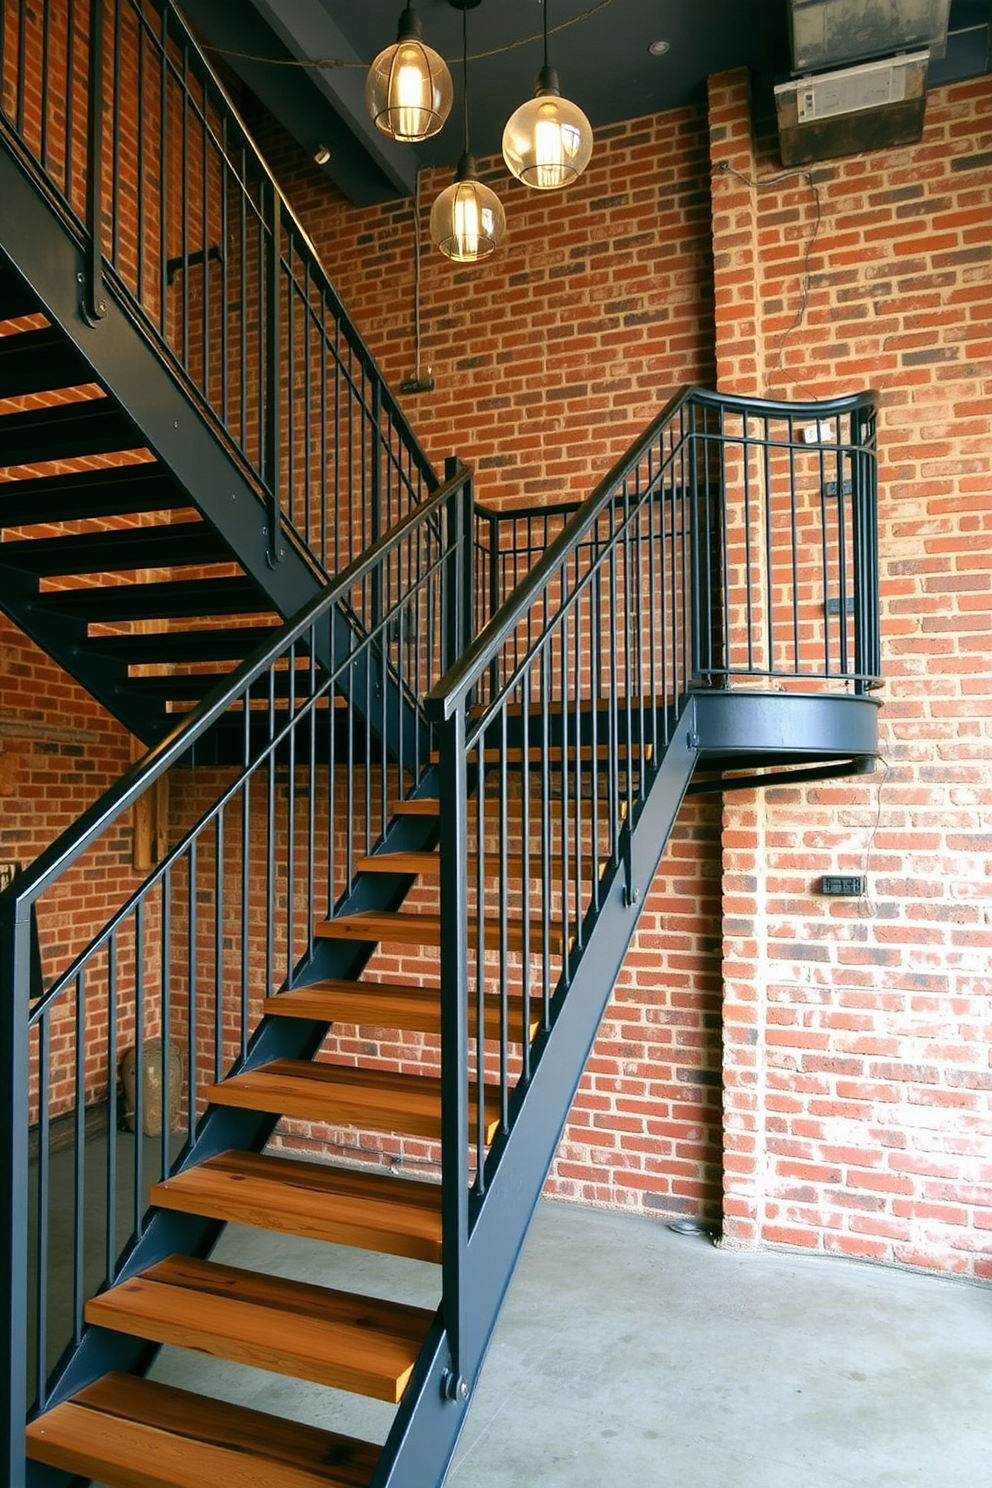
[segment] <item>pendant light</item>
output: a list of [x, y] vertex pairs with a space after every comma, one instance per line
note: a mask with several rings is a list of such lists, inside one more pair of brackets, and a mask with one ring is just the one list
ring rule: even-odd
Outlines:
[[592, 129], [586, 116], [579, 107], [561, 96], [557, 74], [548, 61], [548, 0], [543, 0], [544, 64], [537, 78], [535, 96], [522, 105], [513, 113], [505, 126], [502, 143], [503, 158], [512, 175], [534, 189], [557, 189], [568, 185], [582, 173], [591, 158], [593, 141]]
[[481, 0], [449, 0], [450, 5], [463, 12], [463, 72], [464, 150], [457, 167], [454, 183], [443, 191], [434, 202], [430, 222], [431, 241], [440, 251], [455, 262], [475, 262], [490, 255], [501, 240], [506, 226], [504, 209], [497, 194], [478, 179], [474, 160], [469, 147], [467, 12]]
[[396, 43], [379, 53], [372, 63], [366, 78], [365, 96], [368, 109], [378, 129], [392, 138], [402, 142], [418, 142], [438, 133], [447, 118], [453, 102], [453, 81], [444, 59], [422, 41], [422, 22], [412, 6], [407, 6], [400, 16]]

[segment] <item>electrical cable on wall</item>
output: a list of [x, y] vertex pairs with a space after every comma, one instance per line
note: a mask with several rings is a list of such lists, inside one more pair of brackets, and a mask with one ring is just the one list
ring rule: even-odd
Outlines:
[[426, 378], [421, 373], [421, 230], [420, 211], [421, 205], [420, 174], [419, 170], [416, 175], [413, 210], [414, 222], [414, 312], [413, 323], [415, 356], [414, 375], [400, 383], [400, 393], [409, 394], [433, 391], [435, 385], [432, 373], [432, 368], [428, 367]]
[[890, 766], [888, 760], [879, 753], [876, 757], [876, 766], [881, 764], [884, 772], [877, 783], [876, 794], [876, 814], [865, 849], [863, 876], [864, 889], [858, 900], [858, 911], [861, 916], [868, 917], [874, 914], [875, 907], [871, 897], [869, 886], [870, 861], [882, 817], [884, 788], [887, 783]]
[[[732, 175], [753, 191], [779, 185], [791, 179], [798, 178], [805, 181], [812, 193], [814, 205], [814, 218], [813, 229], [805, 248], [799, 290], [799, 303], [793, 321], [782, 333], [777, 342], [775, 356], [771, 369], [765, 373], [764, 384], [766, 394], [770, 392], [772, 374], [782, 374], [785, 343], [805, 323], [811, 287], [811, 258], [818, 238], [822, 220], [822, 207], [819, 187], [811, 171], [800, 169], [784, 171], [768, 177], [753, 177], [736, 169], [724, 160], [719, 167], [721, 174]], [[798, 380], [795, 384], [797, 389], [813, 399], [819, 396]]]

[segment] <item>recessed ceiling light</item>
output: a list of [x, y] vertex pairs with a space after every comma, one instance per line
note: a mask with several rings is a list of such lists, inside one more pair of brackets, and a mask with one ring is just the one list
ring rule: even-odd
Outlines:
[[649, 52], [652, 56], [661, 56], [667, 53], [670, 49], [670, 43], [666, 40], [660, 39], [651, 43], [648, 48]]

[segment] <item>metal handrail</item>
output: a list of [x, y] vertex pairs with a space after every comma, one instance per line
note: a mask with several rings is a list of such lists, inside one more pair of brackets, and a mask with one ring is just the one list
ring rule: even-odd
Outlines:
[[[463, 698], [495, 659], [505, 641], [529, 610], [562, 560], [592, 530], [598, 517], [616, 496], [616, 491], [664, 426], [689, 405], [718, 412], [722, 409], [762, 418], [778, 416], [798, 422], [859, 415], [874, 416], [881, 397], [874, 389], [827, 400], [785, 401], [724, 394], [686, 384], [669, 399], [661, 411], [585, 500], [538, 509], [541, 516], [551, 513], [567, 518], [552, 544], [542, 546], [537, 561], [527, 566], [526, 575], [488, 618], [459, 662], [440, 682], [427, 702], [440, 717], [449, 717], [459, 698]], [[530, 516], [528, 509], [510, 507], [494, 510], [478, 502], [477, 513], [494, 523], [511, 522]], [[864, 447], [862, 453], [875, 464], [878, 458], [873, 447]], [[768, 440], [750, 441], [764, 447]]]
[[[149, 1038], [168, 1060], [175, 1038], [184, 1042], [181, 1124], [188, 1150], [203, 1132], [206, 1086], [245, 1058], [261, 1020], [262, 1002], [321, 955], [317, 923], [343, 912], [361, 887], [357, 859], [375, 850], [388, 831], [394, 804], [416, 790], [431, 763], [431, 732], [417, 700], [465, 643], [472, 569], [471, 470], [463, 466], [271, 636], [0, 895], [0, 1075], [6, 1091], [0, 1152], [0, 1184], [13, 1224], [0, 1234], [0, 1319], [9, 1337], [10, 1389], [0, 1424], [0, 1456], [22, 1466], [27, 1379], [41, 1409], [64, 1382], [51, 1320], [58, 1309], [74, 1345], [83, 1346], [85, 1295], [118, 1275], [153, 1225], [145, 1209], [146, 1179], [167, 1176], [178, 1156], [170, 1132], [170, 1078], [161, 1081], [161, 1103], [143, 1095], [142, 1074]], [[120, 819], [170, 771], [194, 760], [207, 789], [173, 846], [85, 943], [53, 952], [62, 959], [42, 995], [32, 980], [31, 913], [55, 906], [81, 870], [115, 852]], [[55, 1130], [64, 1113], [74, 1158], [71, 1264], [67, 1276], [49, 1274], [47, 1237], [52, 1224], [51, 1163]], [[130, 1038], [136, 1055], [135, 1130], [150, 1110], [162, 1135], [152, 1150], [121, 1148], [116, 1071], [122, 1048]], [[94, 1188], [105, 1199], [97, 1276], [84, 1227], [101, 1206], [85, 1197]], [[106, 1107], [107, 1141], [97, 1157], [86, 1146], [92, 1103]], [[118, 1218], [123, 1194], [131, 1234]], [[343, 772], [347, 789], [336, 795], [332, 783]], [[29, 1164], [29, 1132], [39, 1160]]]
[[32, 904], [124, 812], [130, 809], [155, 782], [173, 768], [225, 713], [286, 652], [334, 609], [342, 605], [357, 585], [380, 567], [392, 552], [397, 551], [412, 530], [431, 521], [472, 479], [472, 468], [462, 465], [428, 500], [413, 510], [344, 570], [287, 623], [273, 629], [272, 639], [263, 643], [179, 721], [173, 730], [127, 771], [0, 894], [0, 899], [16, 905], [15, 919], [22, 920]]

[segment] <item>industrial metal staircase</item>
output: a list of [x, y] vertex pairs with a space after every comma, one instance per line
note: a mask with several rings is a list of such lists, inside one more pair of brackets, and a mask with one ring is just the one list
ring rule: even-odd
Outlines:
[[[612, 986], [684, 793], [864, 769], [877, 751], [874, 403], [871, 394], [795, 408], [687, 389], [675, 396], [587, 501], [528, 515], [480, 512], [465, 466], [434, 475], [228, 103], [171, 5], [67, 2], [63, 9], [4, 8], [3, 53], [17, 78], [0, 154], [0, 400], [0, 603], [8, 614], [149, 746], [149, 752], [0, 897], [1, 1194], [11, 1225], [0, 1236], [2, 1471], [12, 1488], [63, 1488], [81, 1478], [126, 1488], [251, 1481], [261, 1488], [437, 1488], [444, 1480], [511, 1276]], [[146, 1377], [165, 1345], [394, 1404], [393, 1424], [378, 1442], [287, 1421]], [[229, 1266], [211, 1255], [230, 1222], [434, 1264], [437, 1307]], [[90, 874], [117, 860], [129, 813], [168, 777], [174, 782], [170, 843], [95, 934], [67, 935], [62, 910]], [[87, 59], [91, 104], [76, 117], [87, 148], [30, 121], [31, 71], [64, 55], [36, 30], [57, 15]], [[112, 208], [136, 97], [149, 115], [134, 168], [155, 202], [131, 234], [158, 254], [135, 256]], [[187, 122], [181, 180], [152, 168], [175, 150], [174, 107]], [[134, 1051], [134, 1107], [128, 1129], [116, 1075], [124, 1050]], [[412, 1140], [432, 1161], [419, 1178], [395, 1177], [395, 1159]], [[133, 40], [138, 92], [111, 86]], [[43, 989], [32, 977], [35, 926], [45, 952]]]
[[[0, 944], [10, 979], [3, 1077], [12, 1095], [4, 1137], [11, 1210], [34, 1221], [8, 1237], [6, 1309], [12, 1340], [25, 1339], [7, 1440], [12, 1483], [49, 1488], [82, 1474], [112, 1485], [170, 1488], [249, 1471], [274, 1488], [418, 1488], [443, 1482], [524, 1237], [606, 1003], [684, 793], [850, 772], [868, 765], [877, 749], [871, 674], [839, 662], [866, 655], [858, 617], [873, 610], [861, 562], [851, 569], [851, 650], [831, 645], [830, 606], [820, 597], [818, 625], [791, 599], [756, 626], [765, 583], [735, 587], [732, 563], [757, 573], [753, 522], [733, 531], [732, 467], [767, 458], [764, 504], [772, 510], [784, 470], [789, 504], [822, 511], [825, 451], [819, 447], [805, 491], [796, 484], [798, 423], [810, 413], [689, 390], [678, 394], [531, 566], [482, 630], [471, 640], [479, 549], [468, 470], [462, 467], [223, 681], [0, 900]], [[224, 718], [241, 751], [148, 879], [30, 1002], [31, 913], [71, 891], [72, 877], [159, 778], [192, 759]], [[394, 1426], [378, 1443], [286, 1423], [142, 1377], [164, 1344], [394, 1403]], [[209, 1257], [228, 1221], [437, 1264], [437, 1308], [236, 1268]], [[873, 498], [868, 396], [833, 406], [838, 435], [828, 460], [865, 487], [840, 498], [841, 532]], [[387, 709], [411, 695], [416, 726], [345, 732], [320, 726], [330, 705], [369, 714], [370, 678], [390, 677]], [[51, 1206], [60, 1130], [72, 1151], [71, 1265], [54, 1264]], [[137, 1047], [136, 1128], [159, 1134], [149, 1143], [118, 1132], [119, 1098], [112, 1076], [126, 1037]], [[435, 1155], [441, 1182], [393, 1177], [396, 1144], [415, 1139]], [[175, 1110], [166, 1081], [146, 1100], [140, 1077], [177, 1044], [183, 1068]], [[375, 958], [377, 947], [416, 950], [417, 977], [384, 975]], [[107, 1081], [101, 1146], [88, 1135], [95, 1070]], [[331, 1164], [300, 1159], [300, 1123], [339, 1156]], [[336, 627], [334, 616], [360, 614], [370, 591], [386, 597], [369, 626]], [[763, 677], [756, 662], [764, 646], [789, 659]], [[381, 1057], [368, 1029], [382, 1029], [399, 1055]], [[798, 539], [778, 568], [799, 571]], [[364, 1151], [364, 1166], [341, 1161], [348, 1145]], [[423, 975], [423, 953], [436, 956], [437, 976]], [[187, 772], [194, 794], [210, 768]]]

